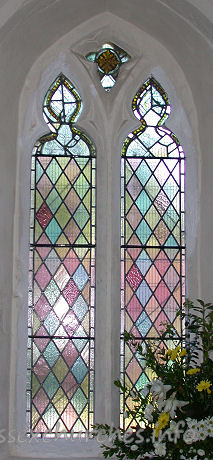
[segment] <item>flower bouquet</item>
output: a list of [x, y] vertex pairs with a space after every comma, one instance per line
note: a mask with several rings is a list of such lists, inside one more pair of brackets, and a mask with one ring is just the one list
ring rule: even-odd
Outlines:
[[[156, 349], [156, 343], [141, 344], [133, 335], [125, 332], [125, 339], [152, 371], [154, 376], [151, 381], [138, 391], [129, 388], [123, 387], [120, 381], [114, 382], [126, 396], [132, 398], [133, 408], [124, 413], [124, 417], [135, 421], [134, 425], [127, 430], [100, 424], [95, 424], [95, 435], [99, 437], [105, 458], [110, 457], [137, 459], [149, 459], [158, 458], [164, 460], [208, 460], [213, 459], [213, 399], [212, 395], [213, 385], [213, 336], [212, 332], [213, 326], [213, 305], [199, 300], [196, 306], [189, 299], [185, 303], [184, 313], [179, 312], [177, 316], [181, 315], [186, 331], [184, 343], [170, 349]], [[164, 341], [168, 339], [175, 343], [174, 331], [172, 325], [166, 325], [161, 337]]]

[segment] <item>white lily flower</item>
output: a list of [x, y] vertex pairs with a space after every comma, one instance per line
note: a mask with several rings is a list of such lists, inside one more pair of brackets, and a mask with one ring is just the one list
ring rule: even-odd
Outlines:
[[174, 421], [172, 419], [170, 422], [170, 431], [173, 433], [177, 431], [178, 424]]
[[172, 388], [171, 385], [164, 385], [163, 382], [157, 379], [152, 384], [150, 391], [153, 394], [154, 400], [164, 400], [166, 397], [166, 393]]
[[173, 392], [169, 399], [165, 401], [164, 408], [163, 407], [164, 412], [169, 412], [172, 419], [173, 418], [174, 418], [176, 414], [176, 410], [179, 408], [183, 407], [189, 403], [188, 401], [180, 401], [176, 399], [175, 400], [176, 392]]
[[146, 384], [143, 388], [141, 392], [145, 397], [149, 394], [150, 388], [150, 383], [148, 384]]
[[152, 404], [148, 404], [145, 409], [144, 414], [145, 419], [146, 419], [150, 422], [154, 421], [153, 420], [153, 418], [152, 414], [154, 410], [154, 406]]
[[209, 360], [210, 358], [213, 362], [213, 350], [210, 350], [208, 354]]

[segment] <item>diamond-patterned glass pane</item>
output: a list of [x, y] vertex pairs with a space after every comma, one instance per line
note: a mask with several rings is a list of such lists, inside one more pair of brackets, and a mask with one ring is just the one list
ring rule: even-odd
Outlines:
[[[123, 157], [121, 161], [121, 336], [127, 331], [144, 343], [148, 340], [160, 340], [160, 332], [166, 322], [173, 325], [177, 340], [181, 340], [182, 328], [180, 320], [175, 320], [177, 310], [182, 308], [184, 293], [184, 248], [183, 244], [184, 186], [184, 162], [183, 151], [178, 141], [171, 131], [159, 126], [169, 114], [168, 98], [163, 90], [155, 80], [151, 78], [145, 82], [133, 101], [134, 114], [140, 119], [142, 123], [140, 128], [128, 135], [123, 147]], [[121, 377], [123, 384], [139, 391], [150, 378], [150, 374], [136, 354], [132, 356], [132, 350], [121, 341]], [[121, 395], [121, 411], [131, 409], [132, 400]], [[131, 421], [127, 419], [124, 427], [131, 425]], [[121, 424], [125, 423], [121, 416]]]
[[[125, 368], [125, 372], [123, 380], [124, 384], [127, 388], [132, 389], [132, 388], [138, 392], [140, 392], [143, 388], [151, 379], [155, 377], [154, 373], [151, 369], [146, 367], [145, 362], [142, 360], [140, 355], [127, 344], [122, 340], [121, 343], [121, 363]], [[155, 341], [155, 345], [153, 351], [158, 351], [163, 349], [167, 350], [169, 348], [180, 345], [180, 340], [176, 339], [172, 341], [170, 340], [165, 340], [163, 341], [159, 339]], [[128, 395], [126, 399], [121, 398], [121, 411], [122, 413], [125, 409], [127, 412], [134, 408], [134, 403], [131, 395]], [[125, 425], [126, 429], [135, 427], [138, 422], [130, 416], [125, 419]], [[143, 341], [144, 351], [148, 340]]]
[[[158, 167], [152, 173], [152, 167], [153, 159], [143, 159], [137, 160], [137, 170], [132, 172], [130, 180], [127, 174], [125, 176], [125, 190], [124, 209], [129, 211], [125, 215], [125, 240], [124, 244], [130, 244], [131, 239], [136, 236], [141, 244], [160, 246], [164, 245], [171, 235], [173, 238], [173, 245], [179, 246], [180, 242], [180, 216], [179, 209], [181, 193], [180, 186], [181, 174], [177, 177], [173, 175], [176, 166], [180, 167], [179, 160], [176, 160], [174, 166], [174, 160], [168, 159], [164, 159], [161, 164], [158, 159]], [[143, 180], [144, 185], [138, 183], [138, 177], [143, 178], [143, 171], [150, 172], [148, 181]], [[128, 160], [125, 160], [125, 169], [130, 167]]]
[[42, 433], [48, 430], [54, 432], [59, 429], [67, 431], [90, 430], [93, 422], [94, 362], [95, 254], [95, 148], [85, 134], [77, 130], [71, 123], [78, 115], [81, 104], [80, 97], [70, 82], [61, 74], [47, 93], [44, 103], [44, 117], [53, 133], [45, 136], [38, 141], [33, 151], [31, 179], [31, 231], [30, 235], [29, 330], [29, 393], [31, 402], [28, 408], [30, 421], [29, 430]]
[[94, 340], [90, 341], [90, 347], [87, 340], [79, 352], [76, 342], [80, 339], [75, 339], [75, 342], [67, 338], [56, 338], [47, 340], [40, 337], [37, 341], [36, 349], [33, 353], [34, 363], [32, 370], [32, 405], [36, 410], [38, 415], [32, 422], [32, 430], [43, 432], [49, 430], [56, 432], [61, 423], [65, 424], [66, 431], [70, 431], [78, 419], [80, 419], [84, 430], [89, 430], [89, 417], [84, 415], [89, 413], [89, 405], [93, 399], [94, 348]]
[[[37, 157], [36, 162], [36, 172], [39, 168], [37, 187], [38, 192], [35, 196], [35, 229], [33, 233], [34, 237], [30, 244], [39, 244], [45, 240], [47, 244], [51, 245], [64, 243], [65, 244], [73, 244], [78, 243], [79, 238], [82, 237], [85, 244], [94, 244], [92, 230], [94, 219], [94, 198], [91, 192], [92, 178], [92, 172], [95, 167], [95, 159], [87, 158], [82, 161], [82, 158], [67, 158], [66, 167], [64, 169], [64, 163], [60, 161], [62, 157], [48, 157], [48, 170], [42, 167], [40, 161], [42, 157]], [[70, 168], [74, 168], [74, 173], [71, 174]]]

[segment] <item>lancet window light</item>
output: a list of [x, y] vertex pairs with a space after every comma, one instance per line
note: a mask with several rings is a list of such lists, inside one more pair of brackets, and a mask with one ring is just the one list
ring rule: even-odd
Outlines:
[[[124, 329], [134, 334], [138, 341], [145, 343], [149, 340], [156, 339], [156, 346], [167, 348], [170, 343], [160, 340], [161, 323], [167, 322], [173, 325], [175, 329], [174, 341], [179, 342], [182, 336], [182, 326], [180, 320], [174, 320], [176, 311], [182, 308], [184, 297], [184, 260], [185, 256], [184, 235], [184, 178], [185, 166], [183, 149], [175, 135], [167, 128], [163, 126], [170, 113], [170, 105], [166, 93], [155, 79], [151, 76], [139, 90], [133, 100], [132, 106], [134, 114], [141, 122], [139, 128], [130, 133], [124, 143], [122, 151], [121, 168], [121, 338], [121, 375], [123, 384], [138, 391], [148, 382], [151, 376], [148, 369], [144, 368], [144, 364], [123, 340]], [[124, 427], [133, 426], [134, 422], [130, 417], [123, 420], [123, 412], [131, 410], [132, 398], [125, 399], [122, 393], [121, 398], [121, 423]]]
[[51, 132], [38, 140], [33, 150], [31, 177], [31, 211], [30, 256], [29, 307], [28, 370], [27, 399], [28, 430], [42, 434], [48, 430], [53, 432], [57, 431], [76, 432], [90, 430], [93, 420], [94, 366], [94, 324], [95, 288], [95, 148], [88, 136], [74, 126], [82, 108], [81, 98], [71, 82], [62, 73], [50, 87], [44, 100], [43, 115]]

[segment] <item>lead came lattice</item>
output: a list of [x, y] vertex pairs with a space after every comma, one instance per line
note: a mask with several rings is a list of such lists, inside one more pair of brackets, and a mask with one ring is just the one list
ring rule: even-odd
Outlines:
[[[163, 126], [170, 112], [168, 97], [158, 82], [152, 76], [142, 86], [133, 100], [133, 111], [135, 115], [141, 122], [141, 126], [129, 134], [123, 146], [121, 164], [121, 335], [126, 330], [134, 335], [137, 339], [145, 344], [147, 340], [158, 339], [158, 346], [166, 348], [170, 346], [168, 342], [160, 340], [161, 323], [168, 322], [174, 326], [176, 332], [175, 341], [181, 340], [182, 334], [181, 321], [174, 321], [176, 311], [182, 308], [184, 296], [184, 258], [185, 254], [184, 239], [184, 152], [176, 137], [170, 130]], [[138, 356], [121, 339], [121, 373], [122, 383], [126, 386], [140, 391], [151, 377], [150, 370], [145, 368]], [[134, 421], [129, 418], [123, 421], [122, 411], [131, 409], [132, 399], [121, 396], [121, 425], [126, 427], [134, 425]]]
[[29, 314], [28, 371], [28, 406], [27, 410], [29, 431], [40, 433], [61, 431], [76, 432], [90, 430], [93, 422], [94, 364], [94, 318], [95, 296], [95, 148], [86, 135], [73, 126], [81, 110], [82, 103], [79, 95], [69, 80], [61, 74], [51, 86], [44, 100], [44, 118], [53, 133], [42, 137], [36, 144], [33, 152], [31, 182], [31, 218], [30, 251]]

